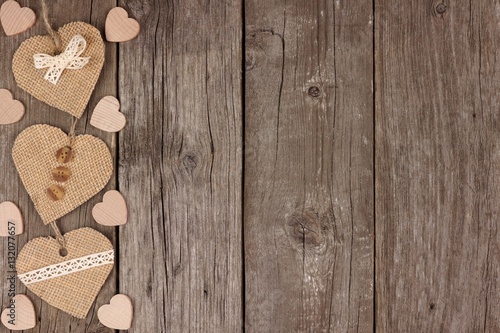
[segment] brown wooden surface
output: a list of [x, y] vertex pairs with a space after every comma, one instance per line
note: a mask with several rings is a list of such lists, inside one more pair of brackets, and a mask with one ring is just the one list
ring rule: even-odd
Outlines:
[[126, 1], [120, 2], [141, 25], [141, 32], [137, 39], [119, 46], [119, 94], [123, 111], [129, 123], [119, 136], [119, 188], [129, 202], [130, 223], [119, 230], [120, 260], [119, 271], [119, 290], [130, 295], [135, 305], [133, 332], [156, 332], [161, 328], [166, 332], [240, 332], [242, 328], [242, 115], [241, 35], [242, 31], [241, 3], [235, 0], [213, 1]]
[[[116, 159], [116, 174], [105, 189], [119, 189], [128, 202], [129, 224], [119, 227], [105, 227], [93, 222], [91, 210], [102, 198], [102, 193], [59, 221], [63, 233], [86, 225], [105, 233], [117, 247], [117, 264], [86, 320], [77, 320], [51, 307], [29, 292], [37, 313], [38, 326], [28, 332], [112, 332], [97, 321], [97, 309], [118, 292], [129, 295], [135, 307], [131, 332], [392, 332], [500, 332], [500, 236], [498, 230], [500, 169], [499, 64], [496, 54], [500, 40], [500, 0], [454, 1], [438, 8], [439, 1], [359, 0], [235, 0], [100, 0], [49, 1], [50, 16], [55, 28], [79, 19], [103, 29], [107, 11], [119, 4], [141, 24], [141, 34], [130, 42], [118, 44], [106, 43], [106, 63], [86, 112], [77, 126], [77, 133], [90, 133], [107, 141]], [[21, 130], [33, 124], [47, 123], [69, 131], [70, 116], [43, 104], [16, 87], [10, 67], [14, 51], [27, 37], [46, 33], [40, 18], [33, 29], [11, 38], [0, 32], [0, 88], [8, 88], [26, 107], [25, 117], [17, 124], [0, 126], [0, 200], [18, 203], [25, 219], [25, 233], [17, 237], [18, 249], [34, 237], [49, 235], [21, 184], [11, 158], [12, 143]], [[118, 134], [108, 134], [89, 126], [91, 111], [106, 94], [118, 97], [128, 125]], [[8, 271], [1, 269], [0, 299], [2, 308], [8, 304]], [[21, 6], [29, 6], [41, 17], [39, 1], [19, 0]], [[0, 239], [0, 257], [7, 257], [7, 239]], [[27, 290], [17, 281], [18, 294]]]
[[436, 11], [437, 1], [376, 1], [376, 147], [377, 325], [377, 332], [500, 332], [500, 286], [499, 281], [500, 263], [498, 221], [500, 174], [500, 128], [499, 117], [500, 63], [497, 58], [500, 35], [499, 1], [451, 1], [442, 15]]
[[371, 1], [277, 1], [247, 0], [246, 6], [245, 209], [245, 228], [246, 332], [370, 332], [373, 328], [373, 275], [374, 271], [373, 208], [373, 145], [372, 38]]

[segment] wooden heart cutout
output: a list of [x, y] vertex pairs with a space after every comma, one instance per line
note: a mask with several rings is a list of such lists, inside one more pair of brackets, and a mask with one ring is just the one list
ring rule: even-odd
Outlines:
[[64, 235], [67, 252], [65, 257], [61, 257], [59, 243], [51, 237], [44, 237], [36, 238], [27, 243], [19, 253], [16, 264], [18, 278], [31, 291], [49, 304], [71, 315], [81, 319], [85, 318], [91, 306], [113, 267], [114, 261], [114, 253], [112, 244], [104, 235], [90, 228], [82, 228], [70, 232]]
[[36, 16], [34, 12], [29, 8], [25, 7], [21, 8], [21, 6], [15, 1], [9, 1], [4, 2], [0, 8], [0, 20], [4, 30], [7, 36], [15, 35], [23, 32], [31, 28], [35, 24], [36, 20]]
[[[15, 53], [13, 59], [13, 69], [15, 80], [20, 87], [36, 98], [50, 105], [68, 113], [78, 118], [83, 114], [100, 74], [104, 61], [104, 44], [99, 30], [88, 24], [81, 22], [73, 22], [62, 27], [58, 32], [61, 39], [62, 50], [57, 50], [50, 36], [35, 36], [22, 43]], [[80, 57], [90, 57], [89, 63], [80, 69], [67, 69], [63, 71], [57, 85], [43, 79], [49, 68], [35, 69], [33, 55], [41, 53], [53, 56], [64, 51], [73, 37], [78, 34], [83, 36], [87, 44], [85, 50]]]
[[115, 97], [111, 96], [106, 96], [100, 100], [93, 112], [90, 122], [91, 125], [97, 128], [107, 132], [117, 132], [123, 129], [126, 123], [126, 119], [124, 115], [120, 111], [120, 103]]
[[100, 224], [108, 226], [113, 226], [122, 225], [127, 223], [127, 207], [126, 202], [121, 193], [115, 190], [112, 190], [105, 193], [103, 197], [103, 202], [96, 204], [92, 210], [92, 214], [95, 220]]
[[23, 116], [25, 112], [24, 105], [19, 101], [14, 99], [12, 93], [8, 90], [4, 89], [0, 89], [0, 125], [12, 124], [19, 121]]
[[133, 39], [139, 34], [140, 30], [140, 25], [135, 19], [129, 18], [126, 10], [120, 7], [115, 7], [108, 13], [105, 24], [105, 28], [106, 38], [108, 42], [125, 42]]
[[8, 307], [2, 312], [1, 316], [1, 320], [4, 325], [11, 330], [27, 330], [36, 327], [36, 316], [34, 307], [32, 302], [26, 295], [18, 294], [11, 300]]
[[133, 316], [133, 308], [132, 303], [129, 297], [123, 294], [117, 294], [110, 300], [110, 304], [104, 305], [99, 308], [98, 313], [98, 317], [100, 322], [104, 325], [109, 328], [120, 330], [127, 330], [130, 328]]
[[18, 235], [23, 233], [23, 220], [22, 215], [18, 207], [14, 203], [10, 202], [4, 202], [0, 204], [0, 236], [5, 237]]
[[[56, 220], [83, 204], [105, 187], [111, 176], [113, 169], [113, 162], [109, 149], [103, 141], [90, 135], [81, 135], [76, 137], [72, 147], [73, 159], [64, 165], [71, 171], [71, 177], [66, 182], [58, 184], [53, 178], [51, 171], [60, 165], [56, 158], [56, 152], [68, 144], [68, 136], [58, 128], [47, 125], [36, 125], [28, 128], [19, 135], [14, 143], [13, 152], [14, 163], [24, 185], [44, 223], [47, 224]], [[47, 194], [47, 189], [54, 184], [58, 185], [64, 190], [65, 196], [61, 200], [53, 201]]]

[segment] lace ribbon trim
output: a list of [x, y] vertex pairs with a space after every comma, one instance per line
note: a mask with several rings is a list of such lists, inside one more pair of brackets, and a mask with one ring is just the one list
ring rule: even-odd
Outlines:
[[62, 276], [105, 265], [114, 263], [114, 250], [98, 253], [97, 253], [48, 266], [22, 274], [17, 275], [21, 282], [26, 285], [43, 281]]

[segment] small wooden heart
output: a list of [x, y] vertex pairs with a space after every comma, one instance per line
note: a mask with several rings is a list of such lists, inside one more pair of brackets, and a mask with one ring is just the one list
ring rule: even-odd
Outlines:
[[19, 121], [24, 115], [25, 111], [24, 105], [19, 101], [14, 99], [12, 93], [5, 89], [0, 89], [0, 125], [12, 124]]
[[112, 244], [104, 235], [90, 228], [82, 228], [70, 232], [64, 235], [67, 254], [63, 257], [60, 253], [60, 247], [58, 241], [50, 237], [35, 238], [26, 244], [19, 254], [16, 263], [18, 278], [28, 289], [51, 305], [78, 318], [84, 319], [97, 295], [112, 269], [114, 262], [114, 253]]
[[36, 20], [36, 16], [34, 12], [29, 8], [25, 7], [21, 8], [21, 6], [15, 1], [9, 1], [4, 2], [0, 8], [0, 20], [4, 30], [7, 36], [15, 35], [23, 32], [31, 28], [35, 24]]
[[127, 223], [127, 207], [126, 202], [120, 192], [113, 190], [106, 192], [103, 198], [103, 202], [95, 205], [92, 211], [92, 214], [95, 220], [100, 224], [108, 226], [113, 226], [122, 225]]
[[18, 235], [23, 233], [23, 221], [21, 213], [18, 207], [14, 203], [10, 202], [4, 202], [0, 204], [0, 236], [3, 237]]
[[109, 304], [101, 306], [98, 311], [98, 317], [100, 322], [104, 325], [109, 328], [120, 330], [128, 330], [131, 326], [133, 315], [133, 306], [131, 301], [129, 297], [123, 294], [118, 294], [111, 299]]
[[[73, 22], [62, 27], [58, 32], [60, 37], [63, 50], [57, 50], [50, 36], [35, 36], [23, 42], [14, 54], [12, 67], [15, 79], [19, 86], [37, 99], [79, 118], [83, 114], [100, 74], [104, 61], [104, 43], [98, 30], [89, 24], [81, 22]], [[67, 69], [63, 71], [56, 85], [44, 78], [48, 68], [35, 69], [33, 55], [38, 54], [47, 54], [53, 56], [58, 54], [64, 50], [75, 35], [80, 35], [86, 40], [86, 48], [80, 57], [90, 57], [89, 63], [80, 69]]]
[[124, 115], [120, 111], [120, 103], [115, 97], [111, 96], [106, 96], [100, 100], [95, 109], [91, 118], [90, 123], [93, 126], [104, 131], [111, 132], [117, 132], [123, 129], [126, 123], [126, 119]]
[[27, 330], [36, 327], [36, 316], [34, 307], [32, 301], [25, 295], [19, 294], [12, 298], [8, 307], [4, 309], [1, 315], [1, 321], [8, 329], [13, 330]]
[[140, 30], [140, 25], [135, 19], [129, 18], [126, 10], [120, 7], [115, 7], [108, 13], [105, 24], [105, 28], [106, 38], [108, 42], [125, 42], [133, 39], [139, 34]]
[[47, 224], [56, 220], [83, 204], [105, 187], [111, 176], [113, 169], [113, 161], [109, 149], [103, 141], [90, 135], [81, 135], [76, 137], [72, 147], [73, 159], [64, 165], [71, 170], [71, 178], [59, 186], [64, 190], [65, 195], [61, 200], [53, 201], [47, 194], [47, 189], [55, 184], [51, 171], [60, 165], [56, 157], [56, 152], [68, 144], [68, 136], [58, 128], [47, 125], [34, 125], [23, 131], [15, 141], [13, 149], [13, 160], [22, 181], [44, 223]]

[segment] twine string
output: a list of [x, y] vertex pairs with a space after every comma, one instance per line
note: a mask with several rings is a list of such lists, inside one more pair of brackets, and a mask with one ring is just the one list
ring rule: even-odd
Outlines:
[[68, 146], [71, 147], [72, 147], [75, 141], [76, 137], [75, 131], [77, 122], [78, 120], [77, 118], [73, 116], [72, 118], [72, 122], [69, 133], [68, 134]]
[[[42, 14], [45, 27], [47, 31], [51, 37], [54, 43], [57, 53], [62, 51], [61, 45], [61, 41], [58, 33], [52, 29], [50, 21], [48, 15], [48, 8], [46, 0], [41, 0], [42, 4]], [[72, 124], [69, 131], [68, 136], [68, 144], [71, 148], [75, 140], [75, 129], [78, 118], [74, 117], [72, 119]], [[56, 228], [53, 230], [57, 233], [58, 229], [54, 221], [51, 225]]]
[[61, 42], [59, 34], [54, 30], [52, 28], [48, 15], [48, 7], [46, 1], [47, 0], [43, 0], [41, 1], [42, 5], [42, 15], [44, 24], [46, 29], [48, 33], [51, 37], [54, 43], [56, 50], [56, 52], [60, 53], [62, 51], [61, 46]]
[[58, 227], [56, 221], [54, 221], [50, 223], [50, 225], [56, 236], [56, 239], [59, 244], [60, 248], [60, 250], [64, 251], [68, 251], [66, 249], [66, 244], [65, 239]]

